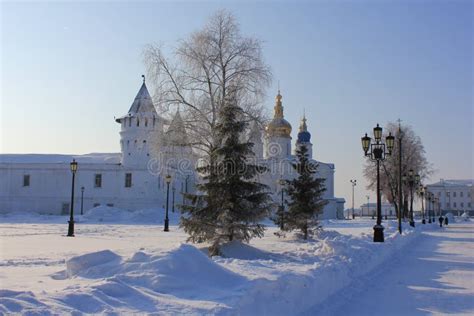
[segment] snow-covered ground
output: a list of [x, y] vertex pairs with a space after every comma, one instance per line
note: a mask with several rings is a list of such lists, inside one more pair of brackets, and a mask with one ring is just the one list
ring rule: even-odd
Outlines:
[[[37, 312], [41, 314], [90, 313], [212, 314], [267, 315], [321, 314], [334, 315], [402, 315], [439, 313], [474, 314], [473, 296], [474, 292], [473, 241], [474, 226], [472, 222], [453, 223], [442, 229], [434, 225], [420, 225], [414, 230], [407, 227], [402, 237], [396, 231], [396, 222], [385, 222], [386, 243], [376, 244], [371, 241], [373, 220], [324, 221], [325, 230], [317, 241], [303, 242], [290, 235], [282, 239], [274, 235], [275, 228], [269, 227], [263, 239], [253, 239], [249, 245], [233, 243], [225, 247], [223, 257], [208, 258], [202, 245], [186, 244], [186, 234], [173, 224], [168, 233], [162, 231], [163, 210], [145, 210], [138, 213], [125, 213], [121, 210], [102, 208], [77, 218], [75, 238], [66, 238], [67, 218], [61, 217], [24, 215], [0, 216], [0, 314]], [[171, 222], [176, 225], [179, 215], [171, 213]]]

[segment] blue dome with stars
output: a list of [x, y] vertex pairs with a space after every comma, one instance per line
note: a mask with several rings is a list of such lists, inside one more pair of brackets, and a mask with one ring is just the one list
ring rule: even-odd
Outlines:
[[307, 131], [306, 118], [304, 115], [299, 128], [299, 132], [297, 136], [297, 143], [310, 143], [311, 138], [311, 134]]
[[301, 132], [299, 132], [297, 138], [297, 142], [300, 143], [309, 143], [311, 138], [311, 134], [309, 132], [305, 131]]

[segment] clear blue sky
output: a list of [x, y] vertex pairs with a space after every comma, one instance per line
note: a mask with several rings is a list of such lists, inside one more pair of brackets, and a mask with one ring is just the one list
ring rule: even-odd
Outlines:
[[237, 16], [244, 34], [258, 37], [264, 41], [264, 55], [274, 74], [274, 83], [268, 94], [266, 106], [272, 109], [278, 79], [281, 85], [286, 117], [296, 130], [305, 107], [314, 148], [315, 159], [336, 164], [336, 195], [346, 198], [349, 208], [351, 190], [349, 179], [356, 178], [360, 183], [356, 190], [356, 207], [365, 201], [366, 189], [361, 170], [363, 163], [360, 137], [378, 122], [382, 125], [399, 118], [413, 126], [425, 145], [427, 156], [437, 170], [431, 181], [441, 178], [473, 178], [473, 6], [472, 1], [321, 1], [299, 2], [281, 1], [197, 2], [96, 2], [1, 3], [1, 124], [0, 153], [79, 153], [119, 151], [119, 126], [112, 118], [126, 113], [141, 83], [143, 46], [149, 43], [160, 43], [171, 46], [204, 23], [209, 15], [221, 8], [227, 8]]

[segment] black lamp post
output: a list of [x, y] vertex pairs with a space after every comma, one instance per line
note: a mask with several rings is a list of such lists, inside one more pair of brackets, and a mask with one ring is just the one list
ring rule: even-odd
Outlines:
[[175, 211], [175, 188], [173, 185], [172, 190], [172, 213], [176, 212]]
[[68, 222], [68, 232], [67, 236], [70, 237], [74, 237], [74, 194], [75, 176], [78, 166], [77, 162], [73, 159], [73, 160], [70, 164], [70, 169], [72, 173], [72, 185], [71, 196], [70, 215], [70, 219]]
[[425, 216], [424, 199], [424, 187], [421, 183], [420, 186], [418, 188], [418, 194], [420, 195], [421, 199], [421, 204], [422, 220], [422, 224], [426, 224]]
[[353, 179], [355, 180], [350, 180], [350, 182], [352, 185], [352, 219], [355, 219], [354, 208], [354, 187], [355, 187], [357, 182], [356, 181], [358, 180]]
[[419, 182], [420, 181], [420, 177], [419, 175], [414, 173], [413, 169], [409, 169], [408, 175], [403, 175], [403, 179], [406, 184], [407, 184], [410, 190], [410, 226], [415, 227], [414, 214], [413, 212], [414, 188]]
[[398, 156], [399, 160], [398, 170], [399, 172], [398, 177], [399, 175], [398, 184], [398, 197], [399, 201], [398, 206], [398, 226], [399, 234], [402, 234], [402, 227], [403, 205], [403, 201], [402, 194], [403, 190], [402, 185], [402, 142], [403, 136], [401, 128], [401, 121], [399, 118], [398, 123], [399, 123], [398, 134], [398, 139], [399, 147], [398, 145], [399, 157]]
[[169, 174], [165, 176], [165, 181], [167, 185], [166, 204], [165, 218], [164, 225], [164, 231], [167, 232], [169, 231], [169, 218], [168, 214], [169, 208], [169, 186], [171, 182], [172, 178]]
[[81, 188], [81, 215], [83, 215], [83, 203], [84, 191], [85, 189], [83, 185]]
[[370, 197], [369, 195], [366, 196], [367, 200], [367, 216], [369, 216], [370, 208], [369, 203], [370, 205], [369, 201]]
[[374, 227], [374, 242], [384, 242], [384, 236], [382, 222], [381, 201], [380, 178], [380, 162], [384, 160], [386, 156], [391, 154], [393, 149], [394, 143], [394, 137], [390, 134], [386, 138], [385, 145], [382, 141], [382, 128], [378, 125], [373, 129], [374, 135], [375, 143], [371, 143], [371, 138], [366, 135], [361, 138], [363, 148], [365, 156], [370, 157], [370, 160], [376, 162], [377, 172], [377, 221]]
[[284, 213], [285, 209], [284, 208], [284, 187], [286, 183], [286, 181], [282, 178], [278, 180], [278, 184], [280, 185], [281, 194], [281, 198], [280, 221], [280, 230], [283, 230], [284, 228], [284, 222], [285, 218]]
[[432, 209], [431, 192], [427, 191], [427, 189], [425, 186], [425, 194], [427, 199], [428, 205], [427, 203], [428, 212], [428, 216], [429, 218], [428, 223], [432, 223]]

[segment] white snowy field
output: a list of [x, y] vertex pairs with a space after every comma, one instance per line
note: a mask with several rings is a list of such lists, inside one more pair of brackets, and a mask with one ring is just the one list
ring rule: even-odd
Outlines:
[[[377, 244], [371, 241], [373, 220], [324, 221], [325, 231], [318, 240], [303, 242], [290, 235], [280, 239], [274, 235], [276, 228], [268, 228], [264, 238], [252, 240], [249, 245], [234, 243], [224, 247], [224, 257], [209, 258], [202, 250], [204, 246], [186, 243], [186, 236], [176, 225], [172, 225], [169, 232], [162, 232], [162, 211], [150, 210], [139, 213], [117, 215], [117, 211], [104, 209], [88, 216], [78, 217], [75, 238], [64, 237], [67, 230], [67, 218], [46, 216], [0, 216], [0, 313], [39, 314], [130, 314], [134, 313], [163, 314], [314, 315], [381, 315], [474, 314], [474, 243], [474, 222], [453, 223], [441, 229], [436, 225], [418, 225], [414, 231], [407, 226], [401, 237], [396, 231], [396, 222], [384, 221], [386, 242]], [[178, 214], [172, 214], [172, 223], [176, 223]]]

